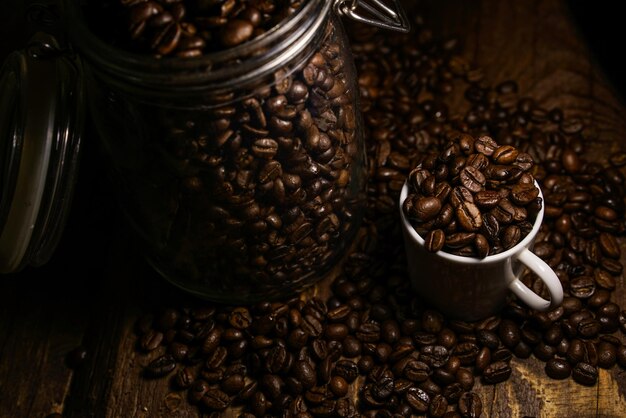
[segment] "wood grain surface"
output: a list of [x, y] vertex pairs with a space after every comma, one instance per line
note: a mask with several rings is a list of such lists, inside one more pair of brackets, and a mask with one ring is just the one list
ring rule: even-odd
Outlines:
[[[81, 174], [71, 218], [59, 249], [47, 266], [0, 278], [0, 418], [43, 417], [55, 412], [67, 417], [200, 417], [198, 410], [188, 404], [182, 393], [172, 390], [167, 379], [152, 380], [142, 377], [142, 369], [153, 357], [135, 351], [137, 342], [133, 329], [138, 315], [166, 301], [173, 304], [188, 297], [163, 282], [139, 258], [101, 181], [101, 167], [94, 153], [94, 132], [87, 132]], [[529, 0], [521, 2], [442, 0], [407, 4], [412, 13], [419, 8], [436, 36], [460, 38], [463, 46], [463, 55], [473, 66], [482, 68], [489, 83], [493, 85], [510, 78], [518, 81], [521, 95], [531, 96], [546, 108], [560, 106], [567, 115], [583, 118], [587, 127], [591, 150], [588, 158], [600, 161], [610, 151], [622, 148], [626, 134], [626, 109], [592, 57], [562, 0]], [[547, 378], [543, 370], [544, 363], [531, 359], [525, 360], [513, 359], [513, 375], [507, 382], [493, 386], [476, 386], [484, 405], [484, 417], [626, 417], [626, 371], [618, 367], [600, 371], [599, 384], [593, 387], [584, 387], [571, 380], [557, 381]], [[73, 371], [66, 364], [66, 354], [79, 345], [86, 349], [87, 359]], [[22, 41], [30, 27], [5, 26], [3, 31]], [[621, 277], [613, 300], [626, 307], [625, 281]], [[307, 292], [324, 294], [329, 287], [326, 281]], [[622, 242], [622, 263], [626, 262], [626, 245]], [[223, 416], [237, 416], [232, 410]]]

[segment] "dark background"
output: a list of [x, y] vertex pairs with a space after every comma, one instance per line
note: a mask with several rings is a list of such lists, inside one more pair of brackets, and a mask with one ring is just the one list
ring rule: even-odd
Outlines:
[[626, 28], [624, 16], [620, 11], [617, 2], [581, 0], [567, 0], [573, 19], [577, 24], [581, 33], [588, 43], [590, 50], [598, 63], [621, 96], [622, 102], [626, 97], [626, 61], [624, 53], [626, 49]]

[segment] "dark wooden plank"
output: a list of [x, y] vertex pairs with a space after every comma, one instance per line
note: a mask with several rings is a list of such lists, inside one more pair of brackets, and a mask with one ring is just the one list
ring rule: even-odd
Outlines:
[[97, 216], [88, 220], [83, 214], [95, 215], [88, 198], [91, 194], [86, 193], [82, 181], [79, 187], [82, 197], [77, 199], [67, 229], [51, 262], [42, 268], [28, 267], [22, 272], [0, 278], [0, 387], [0, 416], [15, 417], [45, 416], [53, 412], [61, 412], [69, 390], [73, 373], [66, 361], [67, 353], [83, 344], [83, 334], [88, 325], [94, 298], [93, 290], [98, 288], [101, 276], [98, 266], [103, 266], [102, 245], [108, 241], [101, 238], [101, 231], [93, 227], [92, 222], [98, 220]]
[[[31, 416], [42, 416], [51, 412], [60, 412], [70, 383], [71, 371], [65, 364], [65, 354], [80, 343], [82, 335], [80, 331], [84, 324], [76, 315], [76, 310], [60, 308], [69, 304], [65, 298], [54, 298], [57, 294], [51, 287], [57, 286], [39, 282], [35, 277], [22, 276], [5, 280], [16, 281], [2, 286], [0, 302], [4, 308], [1, 316], [0, 333], [0, 388], [2, 395], [0, 405], [0, 416], [26, 417]], [[29, 279], [28, 283], [14, 283], [23, 279]], [[39, 285], [39, 290], [32, 288]]]

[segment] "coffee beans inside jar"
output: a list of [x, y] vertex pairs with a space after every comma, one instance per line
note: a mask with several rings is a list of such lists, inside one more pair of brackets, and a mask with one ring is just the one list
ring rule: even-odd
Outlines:
[[106, 0], [87, 5], [89, 23], [95, 32], [108, 42], [126, 50], [151, 55], [158, 58], [167, 57], [193, 58], [214, 52], [227, 50], [258, 38], [279, 25], [300, 9], [304, 2], [300, 0], [258, 1], [241, 0], [217, 1], [175, 0]]
[[410, 172], [407, 181], [409, 192], [402, 209], [417, 231], [425, 239], [425, 248], [433, 253], [442, 250], [455, 254], [482, 258], [510, 249], [520, 242], [531, 230], [536, 216], [543, 204], [531, 170], [534, 161], [529, 154], [521, 152], [511, 145], [498, 145], [492, 138], [485, 136], [475, 138], [468, 134], [453, 131], [448, 134], [449, 140], [439, 154], [431, 154], [417, 167]]
[[[531, 99], [519, 97], [516, 81], [507, 81], [492, 87], [480, 79], [481, 72], [454, 54], [454, 42], [439, 42], [418, 18], [412, 35], [392, 35], [358, 27], [352, 33], [369, 136], [368, 149], [369, 170], [367, 218], [354, 252], [350, 253], [326, 300], [296, 298], [273, 303], [262, 303], [242, 309], [191, 303], [149, 315], [138, 321], [138, 333], [151, 357], [172, 356], [176, 365], [170, 372], [158, 361], [154, 368], [185, 387], [190, 401], [209, 414], [226, 406], [246, 417], [291, 413], [306, 416], [408, 416], [422, 414], [433, 416], [478, 416], [487, 409], [476, 392], [478, 383], [490, 385], [519, 377], [513, 361], [545, 362], [545, 376], [593, 386], [600, 378], [599, 367], [626, 367], [626, 346], [622, 343], [626, 326], [626, 313], [612, 294], [623, 283], [617, 247], [611, 243], [623, 234], [624, 182], [612, 164], [587, 161], [582, 157], [588, 138], [577, 121], [565, 117], [559, 108], [544, 109]], [[475, 138], [485, 135], [532, 155], [535, 162], [532, 172], [544, 192], [546, 214], [534, 251], [557, 271], [567, 295], [561, 307], [547, 313], [533, 312], [513, 299], [500, 314], [475, 323], [447, 319], [411, 294], [396, 206], [402, 184], [412, 168], [424, 161], [431, 150], [438, 154], [449, 140], [449, 131], [468, 133]], [[446, 97], [452, 93], [453, 80], [466, 86], [465, 99], [472, 109], [459, 115], [447, 106]], [[245, 375], [245, 387], [234, 395], [233, 374]], [[529, 274], [523, 281], [541, 294], [540, 283]], [[601, 206], [613, 209], [621, 222], [610, 216]], [[610, 158], [620, 165], [619, 154]], [[189, 349], [183, 358], [181, 344]]]
[[[91, 95], [96, 121], [120, 196], [121, 206], [137, 231], [150, 263], [168, 280], [196, 294], [215, 301], [242, 303], [290, 295], [321, 278], [340, 260], [356, 234], [363, 213], [365, 180], [364, 156], [354, 68], [340, 20], [334, 16], [328, 1], [229, 2], [149, 1], [122, 1], [113, 9], [128, 17], [127, 36], [111, 34], [119, 46], [131, 51], [138, 69], [125, 62], [103, 62], [101, 55], [88, 55], [95, 80]], [[170, 59], [169, 55], [179, 55], [188, 59]]]

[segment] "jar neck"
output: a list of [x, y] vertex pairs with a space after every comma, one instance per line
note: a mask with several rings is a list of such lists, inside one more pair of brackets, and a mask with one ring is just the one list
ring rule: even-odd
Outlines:
[[322, 37], [324, 24], [333, 6], [333, 1], [323, 0], [310, 0], [297, 12], [263, 35], [251, 41], [236, 47], [195, 58], [167, 57], [159, 58], [129, 52], [113, 47], [96, 36], [87, 26], [85, 17], [76, 0], [64, 0], [65, 13], [72, 43], [84, 58], [98, 74], [114, 84], [138, 87], [155, 92], [170, 92], [179, 95], [188, 95], [196, 92], [217, 94], [253, 85], [255, 81], [272, 73], [303, 54], [308, 45], [314, 43]]

